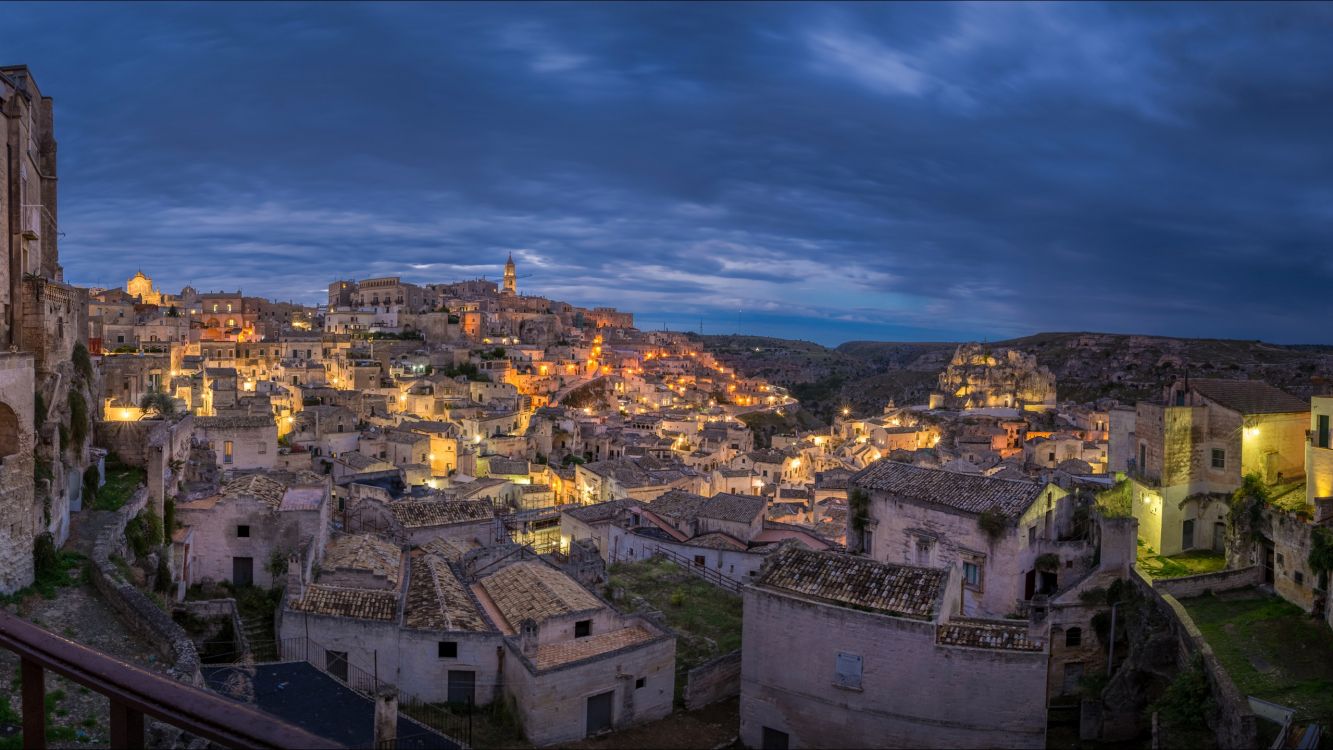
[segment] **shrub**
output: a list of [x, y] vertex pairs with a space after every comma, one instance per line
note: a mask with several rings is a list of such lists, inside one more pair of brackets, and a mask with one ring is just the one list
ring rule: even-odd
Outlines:
[[158, 558], [154, 586], [156, 592], [165, 594], [170, 592], [172, 587], [172, 582], [171, 573], [166, 560], [166, 555], [160, 555]]
[[89, 421], [89, 415], [86, 401], [80, 391], [71, 389], [68, 396], [68, 401], [70, 412], [70, 424], [71, 436], [73, 444], [82, 447], [88, 433]]
[[1208, 679], [1205, 673], [1201, 656], [1196, 654], [1185, 669], [1180, 672], [1152, 707], [1168, 725], [1180, 727], [1203, 725], [1206, 715], [1212, 711], [1214, 704]]
[[163, 544], [170, 544], [172, 541], [172, 536], [176, 527], [175, 514], [175, 504], [174, 500], [169, 498], [164, 501], [164, 511], [162, 525], [162, 540]]
[[674, 607], [680, 607], [684, 605], [685, 597], [684, 591], [680, 589], [675, 589], [670, 595], [669, 602]]
[[73, 349], [71, 359], [77, 372], [87, 383], [93, 379], [93, 370], [90, 356], [86, 347], [81, 343], [76, 343]]
[[39, 392], [34, 394], [34, 427], [39, 430], [43, 425], [46, 417], [47, 407], [44, 397]]
[[1007, 533], [1009, 526], [1008, 517], [996, 506], [992, 506], [981, 513], [978, 519], [978, 525], [992, 541], [997, 541]]

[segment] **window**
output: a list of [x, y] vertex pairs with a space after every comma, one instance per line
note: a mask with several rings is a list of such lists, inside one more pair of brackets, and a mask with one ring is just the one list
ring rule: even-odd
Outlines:
[[646, 678], [641, 677], [636, 679], [635, 684], [635, 688], [638, 689], [645, 687], [646, 683]]
[[1304, 578], [1304, 574], [1300, 571], [1296, 571], [1293, 575], [1294, 581], [1298, 586], [1303, 584]]
[[1330, 415], [1325, 414], [1317, 415], [1316, 442], [1316, 447], [1325, 448], [1330, 448]]
[[982, 573], [980, 561], [973, 560], [963, 562], [963, 572], [964, 586], [969, 589], [980, 590], [982, 582]]
[[266, 443], [260, 442], [258, 444], [258, 448], [257, 452], [261, 455], [266, 455]]
[[233, 463], [233, 441], [227, 440], [229, 441], [224, 441], [224, 463], [229, 464]]
[[587, 637], [591, 635], [591, 620], [580, 620], [575, 623], [575, 637], [578, 638]]
[[1028, 528], [1028, 545], [1034, 545], [1036, 540], [1037, 526], [1033, 525]]
[[916, 565], [926, 566], [930, 565], [931, 542], [928, 538], [921, 537], [917, 539], [916, 552]]
[[248, 538], [250, 535], [250, 529], [249, 525], [238, 525], [237, 527], [236, 536], [239, 538]]
[[443, 659], [450, 659], [457, 658], [458, 652], [458, 646], [457, 642], [451, 641], [440, 641], [437, 645], [437, 657]]
[[698, 567], [706, 567], [706, 561], [704, 555], [695, 555], [693, 559], [694, 565]]
[[1081, 645], [1081, 639], [1082, 633], [1080, 627], [1070, 627], [1065, 634], [1065, 647], [1075, 647]]
[[843, 652], [838, 652], [835, 661], [835, 686], [844, 688], [861, 689], [862, 681], [862, 656]]
[[1211, 450], [1211, 466], [1215, 469], [1225, 469], [1225, 450], [1215, 448]]
[[1054, 462], [1056, 458], [1056, 454], [1053, 450], [1048, 453], [1048, 461], [1053, 462]]

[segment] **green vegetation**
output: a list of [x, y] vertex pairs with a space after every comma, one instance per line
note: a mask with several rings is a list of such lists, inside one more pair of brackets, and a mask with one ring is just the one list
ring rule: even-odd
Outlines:
[[37, 536], [34, 548], [34, 560], [35, 572], [34, 583], [9, 595], [0, 595], [0, 605], [18, 602], [31, 595], [39, 595], [47, 599], [53, 599], [59, 588], [78, 583], [84, 557], [76, 552], [55, 550], [51, 535], [47, 533]]
[[992, 541], [998, 541], [1009, 530], [1009, 522], [1007, 516], [996, 506], [992, 506], [980, 514], [978, 518], [978, 525]]
[[1269, 492], [1258, 475], [1250, 474], [1243, 477], [1242, 486], [1234, 492], [1229, 503], [1228, 526], [1239, 535], [1248, 535], [1256, 541], [1262, 540], [1263, 507], [1269, 502]]
[[96, 491], [92, 506], [96, 510], [114, 511], [123, 506], [130, 498], [138, 487], [146, 483], [146, 472], [142, 469], [112, 462], [111, 457], [108, 457], [106, 468], [106, 483]]
[[678, 633], [676, 690], [678, 702], [682, 697], [688, 671], [713, 658], [732, 652], [740, 647], [742, 603], [740, 597], [706, 582], [663, 558], [653, 558], [639, 562], [611, 565], [609, 588], [623, 590], [628, 596], [641, 598], [647, 607], [661, 611], [668, 626]]
[[1128, 517], [1132, 515], [1132, 491], [1129, 480], [1122, 479], [1109, 489], [1096, 494], [1096, 503], [1099, 510], [1104, 517]]
[[89, 425], [89, 414], [87, 404], [81, 392], [72, 388], [68, 394], [68, 402], [70, 413], [70, 429], [71, 445], [81, 446], [87, 437]]
[[136, 558], [142, 558], [160, 546], [163, 535], [163, 528], [161, 519], [150, 509], [144, 509], [126, 524], [125, 537]]
[[1205, 726], [1204, 717], [1215, 705], [1201, 656], [1196, 654], [1190, 661], [1186, 668], [1179, 672], [1176, 677], [1163, 694], [1150, 709], [1159, 712], [1161, 719], [1170, 726], [1185, 727], [1198, 727]]
[[[773, 435], [790, 434], [821, 429], [826, 425], [812, 414], [800, 408], [780, 413], [773, 411], [757, 411], [737, 416], [754, 434], [756, 448], [763, 449], [770, 448]], [[728, 403], [719, 399], [718, 404]]]
[[156, 390], [144, 394], [140, 401], [139, 406], [146, 414], [153, 413], [165, 417], [172, 417], [176, 411], [175, 399], [164, 391]]
[[1317, 720], [1326, 725], [1333, 720], [1333, 634], [1321, 620], [1311, 618], [1297, 607], [1276, 597], [1250, 590], [1186, 599], [1181, 601], [1242, 694], [1251, 695], [1294, 708], [1300, 721]]
[[486, 382], [490, 379], [479, 371], [475, 363], [470, 362], [466, 362], [461, 364], [452, 366], [447, 366], [440, 369], [440, 373], [450, 378], [455, 378], [459, 376], [465, 376], [469, 381], [482, 382]]
[[1153, 577], [1157, 579], [1182, 577], [1221, 571], [1226, 568], [1226, 560], [1224, 555], [1210, 550], [1193, 550], [1170, 556], [1158, 555], [1155, 550], [1140, 539], [1138, 543], [1137, 557], [1138, 565]]

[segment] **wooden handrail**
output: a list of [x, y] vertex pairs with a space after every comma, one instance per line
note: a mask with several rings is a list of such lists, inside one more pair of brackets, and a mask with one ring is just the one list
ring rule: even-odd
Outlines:
[[143, 718], [145, 714], [188, 732], [229, 747], [254, 748], [338, 748], [336, 743], [276, 718], [249, 705], [237, 703], [200, 688], [176, 681], [122, 661], [44, 630], [9, 613], [0, 610], [0, 647], [19, 655], [23, 671], [23, 719], [25, 748], [45, 748], [43, 671], [48, 669], [111, 699], [111, 747], [133, 748], [143, 746]]

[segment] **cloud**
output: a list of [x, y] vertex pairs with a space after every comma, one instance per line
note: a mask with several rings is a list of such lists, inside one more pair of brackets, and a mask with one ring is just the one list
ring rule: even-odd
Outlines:
[[166, 289], [187, 283], [317, 301], [333, 279], [394, 273], [419, 283], [498, 275], [512, 251], [524, 290], [636, 311], [642, 320], [716, 331], [742, 326], [817, 339], [999, 337], [1057, 327], [1327, 342], [1319, 301], [1333, 282], [1326, 237], [1333, 236], [1333, 155], [1325, 142], [1333, 121], [1333, 51], [1320, 33], [1333, 18], [1324, 6], [1031, 4], [509, 5], [345, 4], [323, 5], [7, 5], [8, 59], [27, 63], [55, 106], [60, 155], [61, 262], [74, 282], [116, 284], [142, 265]]

